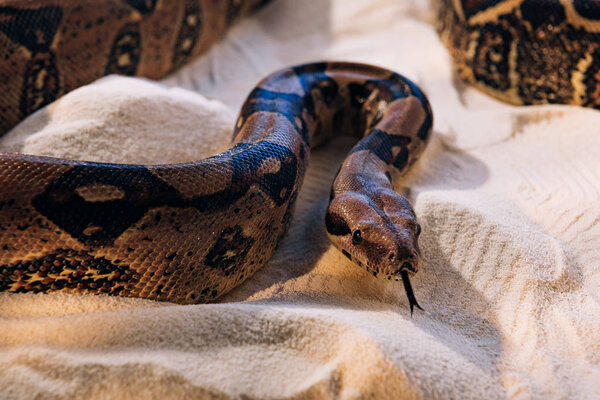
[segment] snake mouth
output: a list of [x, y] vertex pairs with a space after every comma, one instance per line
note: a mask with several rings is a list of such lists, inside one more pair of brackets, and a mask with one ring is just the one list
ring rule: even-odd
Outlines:
[[405, 269], [401, 271], [401, 275], [405, 290], [409, 301], [410, 307], [411, 317], [415, 306], [419, 309], [423, 311], [425, 310], [418, 304], [418, 303], [414, 295], [414, 293], [410, 282], [409, 275], [408, 271]]
[[401, 269], [401, 273], [407, 271], [409, 271], [415, 273], [416, 271], [416, 270], [413, 265], [409, 262], [406, 262], [402, 264]]

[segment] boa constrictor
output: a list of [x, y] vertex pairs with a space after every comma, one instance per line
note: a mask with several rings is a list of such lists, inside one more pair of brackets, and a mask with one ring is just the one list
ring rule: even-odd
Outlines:
[[[307, 165], [309, 148], [338, 133], [362, 138], [346, 158], [334, 181], [324, 224], [331, 239], [343, 254], [379, 278], [403, 280], [411, 308], [417, 305], [408, 277], [422, 266], [418, 242], [420, 227], [407, 200], [393, 191], [392, 184], [419, 158], [431, 134], [432, 114], [426, 97], [413, 83], [398, 74], [372, 66], [348, 63], [315, 63], [285, 69], [267, 77], [250, 94], [238, 117], [231, 149], [215, 157], [188, 164], [150, 166], [103, 164], [15, 154], [0, 154], [0, 290], [44, 292], [54, 290], [125, 295], [184, 303], [211, 301], [239, 284], [265, 263], [286, 230]], [[25, 4], [16, 0], [5, 0], [0, 7], [0, 87], [7, 95], [0, 99], [0, 134], [5, 132], [27, 115], [69, 91], [107, 73], [133, 74], [157, 78], [177, 68], [214, 42], [237, 16], [242, 16], [265, 1], [157, 0], [104, 0], [91, 5], [65, 0], [42, 0]], [[560, 102], [598, 107], [597, 25], [600, 14], [597, 0], [441, 0], [439, 27], [441, 35], [456, 60], [461, 76], [497, 97], [515, 103]]]
[[[266, 263], [287, 228], [307, 166], [310, 147], [340, 133], [361, 139], [342, 165], [333, 184], [325, 225], [333, 242], [350, 258], [379, 278], [403, 280], [412, 309], [417, 306], [407, 274], [416, 272], [421, 264], [417, 238], [421, 231], [409, 202], [393, 190], [392, 183], [418, 159], [428, 141], [432, 126], [432, 114], [427, 100], [418, 87], [400, 75], [378, 67], [349, 63], [314, 63], [285, 69], [268, 76], [251, 92], [241, 110], [230, 149], [214, 157], [186, 164], [166, 165], [121, 165], [67, 160], [20, 154], [0, 154], [0, 289], [15, 292], [57, 290], [88, 293], [106, 293], [186, 303], [211, 301], [239, 284]], [[156, 77], [170, 71], [214, 40], [235, 16], [251, 10], [257, 1], [224, 2], [211, 0], [151, 1], [98, 1], [84, 6], [74, 1], [47, 1], [43, 7], [21, 4], [0, 8], [1, 54], [0, 70], [4, 74], [3, 89], [12, 95], [2, 106], [4, 128], [64, 93], [103, 74], [116, 72]]]

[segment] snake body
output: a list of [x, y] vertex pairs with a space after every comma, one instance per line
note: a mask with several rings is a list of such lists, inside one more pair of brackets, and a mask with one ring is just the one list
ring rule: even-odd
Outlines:
[[461, 77], [485, 92], [509, 103], [524, 104], [562, 103], [596, 108], [600, 108], [600, 0], [439, 0], [438, 27], [442, 40], [452, 55]]
[[[363, 64], [333, 62], [300, 65], [272, 73], [253, 89], [240, 111], [230, 149], [217, 156], [191, 163], [167, 165], [119, 165], [0, 153], [0, 290], [11, 291], [103, 293], [186, 303], [209, 302], [237, 286], [265, 264], [286, 231], [308, 163], [309, 149], [336, 135], [350, 135], [358, 140], [334, 179], [324, 224], [330, 238], [343, 254], [378, 278], [403, 281], [411, 307], [418, 306], [408, 278], [422, 267], [418, 239], [421, 229], [409, 202], [393, 190], [393, 185], [421, 155], [431, 135], [433, 117], [428, 101], [418, 86], [395, 72]], [[0, 134], [31, 113], [73, 89], [111, 72], [157, 78], [179, 67], [214, 42], [237, 16], [245, 15], [264, 1], [162, 0], [103, 0], [88, 4], [65, 0], [42, 0], [26, 3], [16, 0], [0, 1], [0, 88], [6, 95], [0, 98]], [[438, 29], [457, 64], [461, 76], [496, 97], [518, 104], [557, 102], [598, 107], [600, 94], [598, 83], [600, 11], [599, 0], [440, 0]]]

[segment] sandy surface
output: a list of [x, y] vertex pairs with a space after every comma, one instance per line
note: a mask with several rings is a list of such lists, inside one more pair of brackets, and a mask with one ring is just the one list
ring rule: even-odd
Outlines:
[[0, 295], [0, 397], [168, 398], [213, 396], [227, 398], [595, 398], [600, 392], [600, 162], [600, 112], [563, 106], [514, 107], [499, 103], [454, 80], [449, 58], [430, 24], [432, 16], [423, 0], [354, 0], [308, 1], [280, 0], [239, 25], [207, 55], [163, 83], [189, 89], [222, 103], [180, 89], [169, 90], [152, 83], [124, 78], [109, 78], [73, 93], [27, 121], [0, 143], [2, 149], [94, 160], [129, 162], [179, 161], [200, 158], [225, 147], [238, 109], [255, 82], [273, 70], [290, 64], [323, 59], [351, 60], [378, 64], [404, 74], [419, 84], [428, 95], [435, 113], [435, 136], [425, 155], [404, 183], [423, 227], [424, 269], [412, 280], [417, 298], [426, 311], [410, 316], [404, 291], [400, 284], [375, 280], [329, 245], [322, 222], [332, 176], [352, 143], [341, 139], [314, 153], [290, 231], [269, 264], [218, 304], [186, 306], [112, 297], [64, 295]]

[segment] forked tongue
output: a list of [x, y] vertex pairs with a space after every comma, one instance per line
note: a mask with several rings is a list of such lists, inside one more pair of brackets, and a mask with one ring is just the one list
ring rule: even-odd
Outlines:
[[414, 294], [409, 278], [408, 271], [404, 270], [402, 272], [401, 270], [401, 275], [404, 286], [409, 301], [411, 314], [412, 317], [414, 306], [423, 311], [425, 310], [418, 304], [418, 303], [414, 295]]

